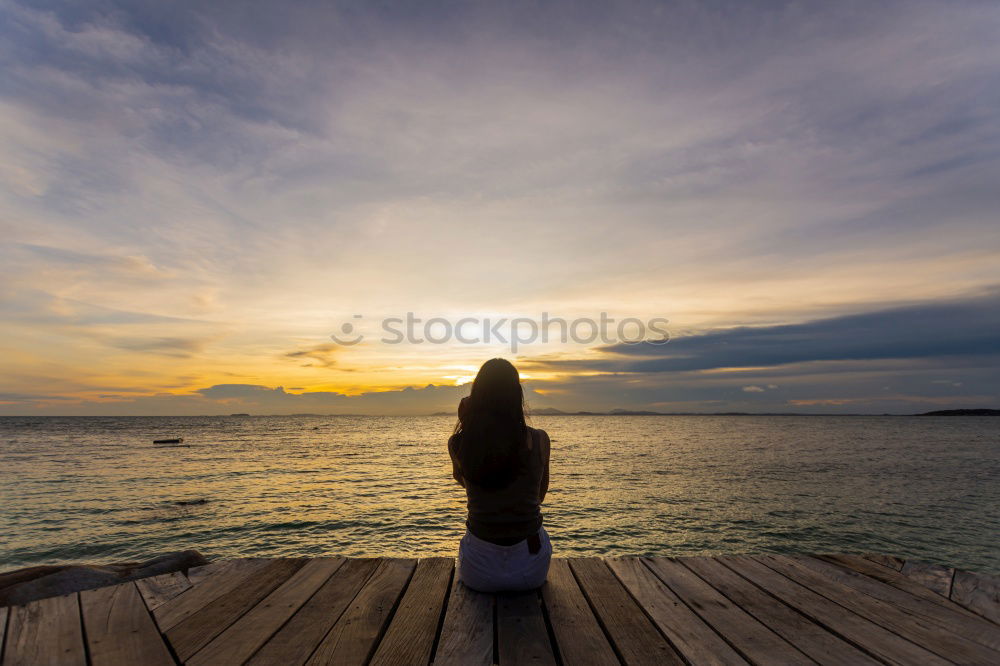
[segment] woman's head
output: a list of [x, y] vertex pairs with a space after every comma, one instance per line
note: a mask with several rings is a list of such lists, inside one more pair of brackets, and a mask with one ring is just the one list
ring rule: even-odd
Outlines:
[[522, 389], [518, 372], [510, 362], [500, 358], [494, 358], [483, 364], [474, 380], [469, 397], [463, 401], [456, 433], [460, 435], [458, 443], [458, 456], [466, 479], [485, 488], [503, 488], [511, 482], [523, 464], [526, 429]]
[[506, 417], [524, 424], [523, 401], [523, 393], [518, 372], [510, 362], [501, 358], [495, 358], [483, 363], [473, 383], [465, 408], [470, 413], [480, 413], [487, 412]]

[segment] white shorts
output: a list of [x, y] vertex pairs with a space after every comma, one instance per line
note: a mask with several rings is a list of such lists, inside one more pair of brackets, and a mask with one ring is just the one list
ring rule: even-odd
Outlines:
[[458, 579], [471, 589], [483, 592], [520, 591], [538, 588], [545, 582], [552, 553], [551, 543], [544, 528], [539, 528], [541, 547], [538, 553], [530, 554], [526, 540], [507, 546], [502, 546], [480, 539], [468, 531], [460, 541], [457, 568]]

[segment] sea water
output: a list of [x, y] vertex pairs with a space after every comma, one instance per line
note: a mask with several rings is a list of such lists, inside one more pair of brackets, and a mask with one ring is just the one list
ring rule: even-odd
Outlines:
[[[454, 555], [464, 528], [464, 491], [453, 480], [445, 443], [455, 420], [445, 417], [286, 416], [215, 417], [0, 417], [0, 569], [51, 563], [137, 561], [165, 552], [193, 548], [210, 557], [264, 556], [404, 556]], [[707, 555], [727, 553], [881, 552], [990, 573], [1000, 571], [1000, 417], [817, 416], [536, 416], [532, 424], [548, 431], [552, 440], [551, 485], [542, 510], [557, 555]], [[185, 446], [153, 445], [153, 439], [183, 437]]]

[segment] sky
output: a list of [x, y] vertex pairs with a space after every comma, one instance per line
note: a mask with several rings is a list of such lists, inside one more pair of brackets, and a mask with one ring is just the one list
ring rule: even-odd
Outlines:
[[[1000, 6], [992, 2], [459, 2], [0, 2], [0, 414], [415, 413], [452, 410], [483, 360], [502, 355], [517, 364], [535, 409], [875, 413], [1000, 406]], [[645, 340], [566, 338], [464, 342], [442, 333], [462, 318], [483, 321], [596, 320], [604, 313], [613, 319], [668, 320], [669, 334]], [[437, 326], [396, 344], [385, 325], [408, 315]]]

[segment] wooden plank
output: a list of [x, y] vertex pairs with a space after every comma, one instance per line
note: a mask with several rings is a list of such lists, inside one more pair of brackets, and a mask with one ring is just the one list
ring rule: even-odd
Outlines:
[[3, 648], [5, 637], [9, 607], [3, 605], [0, 609], [0, 664], [2, 664]]
[[786, 556], [761, 556], [754, 559], [826, 597], [851, 611], [864, 617], [948, 660], [957, 660], [961, 663], [1000, 663], [1000, 654], [978, 643], [957, 635], [920, 616], [910, 614], [892, 604], [881, 601], [858, 591], [840, 584]]
[[[252, 574], [235, 587], [180, 622], [165, 633], [177, 656], [183, 661], [187, 660], [290, 577], [306, 563], [304, 559], [277, 559]], [[198, 591], [198, 586], [190, 592]]]
[[148, 609], [153, 611], [164, 603], [174, 598], [192, 587], [186, 576], [181, 572], [172, 572], [164, 574], [137, 580], [136, 585]]
[[3, 666], [24, 666], [40, 664], [86, 665], [86, 655], [80, 616], [79, 595], [75, 593], [30, 602], [24, 605], [10, 607], [6, 640], [3, 658]]
[[738, 606], [679, 562], [662, 558], [647, 558], [643, 560], [652, 570], [681, 600], [725, 638], [732, 646], [751, 661], [762, 663], [808, 664], [813, 662], [792, 645]]
[[1000, 624], [1000, 579], [993, 577], [960, 570], [956, 570], [952, 588], [951, 599], [957, 603], [996, 623]]
[[376, 569], [344, 613], [340, 617], [309, 659], [307, 664], [340, 664], [349, 665], [366, 664], [380, 637], [416, 566], [416, 560], [388, 558], [380, 561]]
[[344, 562], [344, 558], [316, 558], [308, 561], [289, 578], [196, 653], [187, 663], [197, 666], [202, 664], [213, 665], [242, 664], [248, 659], [299, 610], [312, 595], [329, 579]]
[[740, 607], [819, 664], [874, 664], [879, 663], [857, 648], [828, 631], [765, 592], [712, 558], [702, 557], [692, 557], [679, 560], [686, 566]]
[[666, 636], [677, 650], [692, 664], [743, 665], [747, 663], [729, 644], [684, 603], [638, 558], [608, 559], [607, 564], [657, 626]]
[[683, 659], [678, 655], [620, 583], [605, 563], [597, 558], [569, 559], [571, 568], [584, 594], [620, 658], [627, 664], [684, 664]]
[[976, 618], [976, 614], [960, 605], [930, 590], [925, 586], [899, 573], [874, 564], [862, 558], [852, 555], [823, 555], [818, 557], [823, 560], [854, 571], [907, 592], [913, 595], [965, 615], [970, 618]]
[[567, 666], [586, 665], [603, 666], [620, 663], [575, 578], [566, 559], [554, 557], [551, 561], [546, 582], [541, 590], [561, 660]]
[[386, 632], [371, 661], [372, 666], [387, 665], [402, 665], [429, 662], [455, 566], [454, 558], [436, 557], [419, 560], [412, 578]]
[[213, 574], [221, 571], [230, 567], [237, 560], [217, 560], [204, 565], [190, 568], [187, 573], [187, 577], [192, 585], [197, 585]]
[[972, 617], [943, 605], [918, 597], [892, 586], [859, 573], [816, 558], [805, 556], [794, 556], [795, 561], [839, 583], [911, 613], [925, 618], [952, 632], [995, 650], [1000, 650], [1000, 627], [982, 618]]
[[153, 611], [154, 617], [161, 632], [167, 632], [190, 616], [242, 584], [247, 579], [267, 565], [267, 561], [262, 560], [246, 566], [231, 566], [194, 584], [190, 590], [160, 605]]
[[229, 571], [257, 569], [272, 560], [269, 558], [232, 558], [234, 559], [217, 560], [205, 565], [190, 568], [187, 573], [187, 577], [190, 583], [194, 586], [198, 585], [216, 574]]
[[500, 664], [552, 664], [556, 663], [541, 607], [541, 601], [537, 590], [517, 593], [502, 593], [497, 596], [497, 627], [498, 655]]
[[946, 598], [950, 598], [951, 586], [954, 573], [954, 568], [930, 563], [915, 561], [906, 561], [901, 569], [901, 573]]
[[494, 595], [477, 592], [467, 587], [454, 576], [447, 605], [447, 609], [433, 663], [439, 666], [489, 665], [493, 663], [493, 633]]
[[870, 561], [893, 569], [899, 571], [905, 562], [902, 558], [889, 555], [869, 553], [866, 553], [859, 556]]
[[861, 616], [848, 612], [841, 606], [764, 565], [748, 557], [719, 557], [718, 561], [777, 598], [855, 644], [874, 656], [890, 663], [945, 665], [947, 661]]
[[248, 663], [260, 666], [275, 664], [298, 666], [304, 664], [361, 589], [379, 563], [377, 558], [348, 559], [334, 574], [253, 657]]
[[134, 581], [80, 592], [80, 601], [84, 629], [91, 662], [94, 666], [111, 665], [129, 666], [134, 664], [171, 665], [175, 663], [144, 602]]

